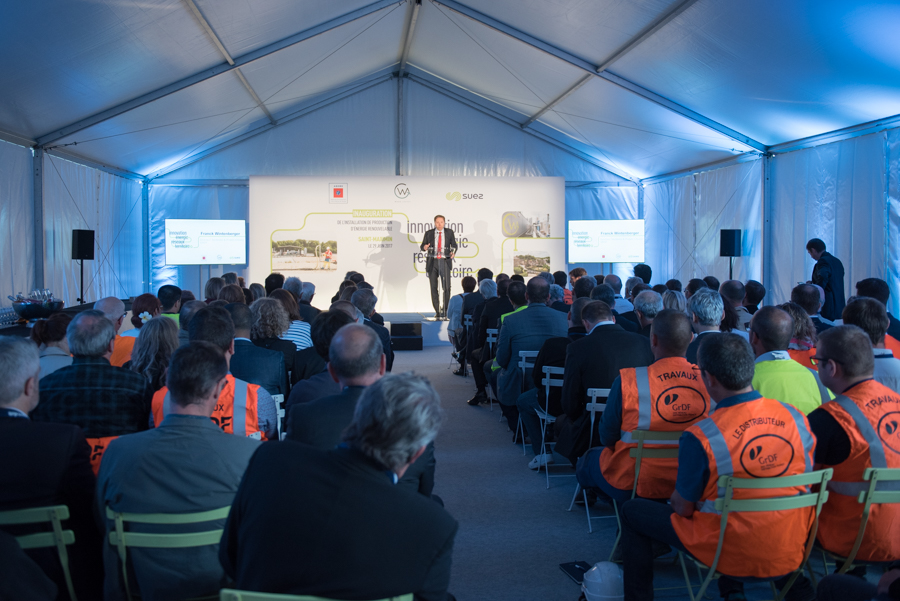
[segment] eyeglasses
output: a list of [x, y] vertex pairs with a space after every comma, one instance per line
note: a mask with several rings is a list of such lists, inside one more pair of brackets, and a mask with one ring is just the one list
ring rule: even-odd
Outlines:
[[832, 358], [824, 357], [816, 356], [810, 357], [810, 363], [815, 366], [821, 363], [825, 363], [828, 361], [834, 361], [835, 363], [842, 364], [842, 362]]

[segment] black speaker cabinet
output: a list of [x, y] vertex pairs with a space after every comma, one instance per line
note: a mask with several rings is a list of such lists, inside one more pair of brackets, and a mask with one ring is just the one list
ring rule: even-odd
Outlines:
[[724, 229], [720, 231], [720, 256], [725, 257], [740, 257], [742, 249], [741, 234], [743, 230], [737, 229]]
[[72, 260], [94, 260], [94, 230], [72, 230]]

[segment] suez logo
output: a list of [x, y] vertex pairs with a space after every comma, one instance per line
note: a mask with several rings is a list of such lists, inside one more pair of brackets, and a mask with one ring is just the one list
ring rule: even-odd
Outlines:
[[475, 199], [481, 199], [485, 198], [483, 194], [468, 194], [470, 193], [462, 194], [457, 191], [452, 192], [448, 192], [445, 196], [447, 200], [451, 201], [455, 201]]

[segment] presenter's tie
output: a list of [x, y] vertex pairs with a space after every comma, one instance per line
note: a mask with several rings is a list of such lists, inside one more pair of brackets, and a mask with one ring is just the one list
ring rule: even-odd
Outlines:
[[438, 234], [437, 253], [436, 258], [440, 259], [443, 258], [442, 255], [442, 231], [439, 231]]

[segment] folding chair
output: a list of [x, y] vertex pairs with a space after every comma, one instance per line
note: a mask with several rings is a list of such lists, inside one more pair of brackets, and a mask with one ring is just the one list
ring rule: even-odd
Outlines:
[[[304, 595], [292, 595], [265, 593], [227, 589], [222, 589], [220, 592], [219, 601], [335, 601], [328, 598]], [[377, 601], [413, 601], [413, 594], [407, 594]]]
[[[606, 404], [597, 402], [598, 398], [607, 399], [611, 389], [605, 388], [591, 388], [587, 390], [588, 397], [592, 400], [586, 404], [585, 410], [590, 413], [590, 422], [589, 451], [592, 447], [594, 425], [596, 418], [596, 414], [601, 413], [605, 410]], [[590, 514], [590, 509], [588, 505], [586, 491], [582, 489], [580, 483], [577, 483], [568, 511], [572, 510], [580, 491], [583, 497], [588, 524], [589, 533], [592, 533], [592, 528], [591, 519], [597, 519], [610, 518], [615, 516], [600, 516], [592, 517]]]
[[[699, 568], [709, 570], [695, 596], [682, 552], [679, 557], [691, 601], [701, 599], [710, 583], [721, 575], [716, 570], [722, 553], [729, 514], [734, 513], [782, 511], [815, 507], [815, 518], [807, 539], [803, 559], [782, 590], [777, 592], [774, 582], [769, 581], [776, 601], [781, 601], [787, 593], [807, 563], [815, 541], [821, 508], [828, 498], [827, 483], [833, 475], [833, 470], [830, 468], [793, 476], [769, 478], [737, 478], [733, 476], [721, 476], [718, 480], [718, 487], [724, 490], [724, 496], [715, 500], [715, 511], [721, 512], [720, 533], [716, 553], [710, 566], [706, 566], [697, 559], [689, 557]], [[793, 496], [755, 499], [733, 499], [733, 491], [751, 489], [757, 490], [776, 489], [804, 486], [808, 490], [815, 485], [819, 486], [818, 491], [801, 493]]]
[[30, 549], [56, 547], [69, 595], [72, 601], [77, 601], [69, 568], [68, 557], [66, 546], [74, 543], [75, 539], [73, 530], [62, 530], [61, 521], [70, 518], [69, 510], [66, 505], [49, 506], [0, 512], [0, 526], [7, 525], [22, 525], [48, 523], [52, 526], [52, 532], [42, 532], [17, 536], [16, 539], [22, 549]]
[[[519, 351], [520, 358], [518, 365], [522, 375], [520, 390], [522, 392], [526, 391], [527, 371], [533, 369], [536, 357], [540, 353], [537, 351]], [[520, 416], [517, 423], [516, 434], [517, 438], [520, 432], [522, 437], [523, 455], [526, 455], [525, 432]]]
[[286, 412], [283, 407], [284, 399], [284, 394], [274, 394], [276, 395], [271, 395], [276, 405], [277, 421], [277, 426], [278, 440], [284, 440], [286, 434], [284, 431], [284, 423]]
[[[869, 484], [841, 483], [841, 485], [858, 488], [858, 502], [863, 505], [862, 518], [856, 539], [850, 553], [845, 557], [823, 549], [823, 562], [825, 565], [827, 574], [827, 558], [830, 557], [843, 564], [836, 573], [843, 574], [852, 568], [866, 531], [872, 505], [900, 503], [900, 476], [900, 469], [894, 468], [867, 468], [863, 475], [863, 481]], [[807, 565], [814, 585], [817, 579], [811, 569]], [[831, 481], [830, 488], [835, 491], [837, 483]]]
[[[564, 380], [564, 367], [543, 366], [542, 370], [544, 377], [541, 382], [545, 390], [545, 398], [549, 400], [549, 396], [552, 388], [562, 388]], [[541, 423], [541, 435], [542, 445], [545, 445], [546, 431], [548, 424], [555, 423], [556, 418], [548, 413], [546, 409], [542, 409], [538, 406], [536, 413]], [[546, 482], [546, 486], [549, 490], [549, 466], [545, 464]], [[560, 474], [553, 477], [568, 477], [573, 474]], [[542, 467], [538, 465], [538, 474]]]
[[[125, 531], [125, 523], [133, 523], [163, 525], [177, 525], [209, 522], [227, 518], [231, 506], [202, 512], [178, 514], [142, 514], [115, 512], [108, 507], [106, 509], [106, 517], [114, 522], [114, 530], [109, 532], [108, 538], [110, 545], [117, 547], [126, 593], [129, 600], [136, 599], [131, 593], [128, 579], [127, 552], [128, 547], [165, 549], [170, 548], [187, 548], [220, 544], [223, 529], [214, 529], [200, 532], [182, 533], [144, 533]], [[218, 595], [203, 598], [205, 599], [217, 599]]]
[[[634, 483], [631, 498], [635, 499], [642, 461], [645, 458], [651, 458], [662, 459], [673, 458], [677, 459], [679, 450], [677, 445], [683, 431], [672, 431], [666, 432], [642, 430], [635, 430], [630, 433], [633, 441], [637, 443], [638, 447], [630, 449], [629, 456], [635, 459], [635, 468]], [[614, 499], [613, 504], [617, 522], [619, 529], [608, 561], [612, 561], [621, 538], [621, 519], [618, 504]], [[677, 446], [666, 448], [645, 448], [645, 442], [651, 444], [668, 444]]]
[[[492, 359], [494, 355], [494, 347], [496, 344], [498, 339], [499, 329], [486, 329], [486, 343], [488, 351], [487, 357]], [[490, 410], [493, 411], [493, 404], [494, 396], [489, 382], [486, 391], [490, 404]], [[501, 420], [502, 422], [502, 415]]]

